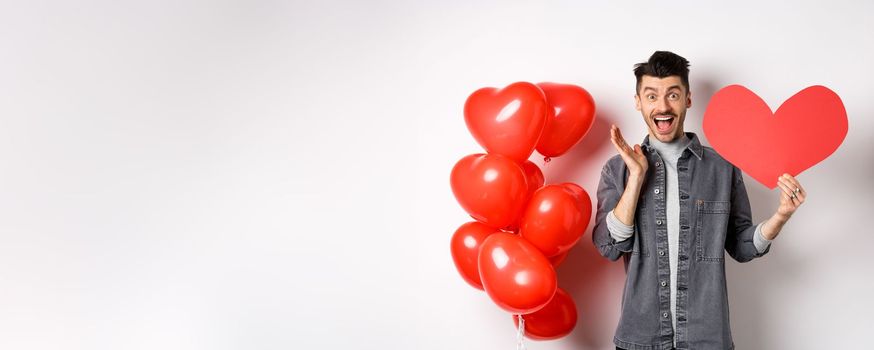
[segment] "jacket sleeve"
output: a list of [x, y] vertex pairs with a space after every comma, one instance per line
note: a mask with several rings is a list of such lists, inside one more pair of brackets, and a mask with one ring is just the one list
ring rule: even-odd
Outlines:
[[596, 218], [592, 236], [593, 242], [601, 255], [612, 261], [617, 260], [624, 253], [633, 251], [634, 236], [622, 241], [618, 241], [610, 234], [606, 220], [607, 215], [615, 208], [624, 190], [625, 184], [624, 168], [617, 170], [615, 174], [608, 161], [602, 169], [601, 176], [597, 192], [597, 196], [598, 200]]
[[742, 173], [738, 168], [733, 166], [732, 171], [731, 207], [725, 246], [726, 251], [738, 262], [747, 262], [756, 258], [763, 256], [768, 253], [770, 249], [770, 244], [765, 250], [760, 253], [755, 245], [754, 240], [758, 225], [753, 224], [751, 218], [751, 208], [747, 192], [744, 183]]

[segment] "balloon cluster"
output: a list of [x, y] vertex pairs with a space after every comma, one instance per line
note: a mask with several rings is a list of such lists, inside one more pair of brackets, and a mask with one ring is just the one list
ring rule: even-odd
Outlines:
[[450, 180], [453, 193], [461, 207], [475, 220], [461, 225], [451, 239], [452, 258], [463, 279], [472, 286], [485, 292], [501, 308], [511, 313], [516, 324], [523, 318], [528, 338], [540, 340], [555, 339], [565, 336], [574, 328], [577, 318], [576, 307], [571, 296], [559, 287], [555, 270], [582, 236], [589, 223], [592, 207], [590, 197], [583, 188], [573, 183], [545, 184], [543, 173], [529, 158], [535, 149], [546, 158], [561, 156], [584, 137], [594, 121], [594, 102], [590, 94], [581, 87], [566, 84], [517, 82], [503, 88], [482, 88], [471, 94], [465, 103], [464, 112], [467, 127], [475, 139], [488, 152], [465, 156], [453, 166]]

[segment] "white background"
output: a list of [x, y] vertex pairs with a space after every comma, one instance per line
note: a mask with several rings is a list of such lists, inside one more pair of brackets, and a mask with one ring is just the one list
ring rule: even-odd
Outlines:
[[[733, 332], [738, 349], [815, 349], [868, 346], [874, 324], [873, 239], [868, 221], [874, 208], [874, 103], [870, 97], [874, 55], [874, 5], [868, 2], [752, 2], [712, 5], [678, 1], [598, 4], [575, 1], [510, 2], [262, 1], [145, 1], [125, 4], [117, 1], [4, 1], [0, 10], [0, 349], [510, 349], [516, 345], [511, 317], [461, 280], [453, 266], [448, 246], [451, 233], [468, 218], [452, 197], [448, 179], [454, 161], [481, 150], [464, 127], [462, 108], [466, 96], [478, 88], [520, 81], [572, 83], [590, 90], [598, 106], [598, 119], [589, 135], [569, 153], [543, 167], [547, 182], [575, 181], [594, 195], [601, 164], [614, 153], [606, 135], [610, 123], [618, 124], [633, 143], [644, 137], [644, 124], [633, 106], [633, 66], [658, 49], [674, 51], [690, 59], [693, 106], [687, 117], [686, 130], [701, 133], [701, 117], [710, 96], [722, 86], [739, 82], [759, 94], [773, 108], [807, 85], [824, 84], [842, 96], [851, 123], [847, 138], [836, 154], [799, 176], [810, 197], [775, 242], [768, 256], [747, 264], [727, 263]], [[621, 262], [611, 263], [593, 251], [590, 228], [559, 271], [560, 283], [577, 301], [580, 321], [572, 334], [558, 341], [528, 343], [530, 349], [611, 349], [624, 276]], [[778, 195], [747, 177], [755, 218], [764, 220], [776, 207]]]

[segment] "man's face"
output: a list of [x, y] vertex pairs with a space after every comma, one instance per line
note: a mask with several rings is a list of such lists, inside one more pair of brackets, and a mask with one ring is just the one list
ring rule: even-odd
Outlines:
[[641, 80], [640, 88], [635, 98], [636, 109], [640, 111], [649, 129], [649, 135], [663, 142], [670, 142], [681, 137], [684, 132], [683, 126], [687, 108], [691, 107], [691, 95], [683, 85], [680, 76], [671, 76], [663, 78], [644, 75]]

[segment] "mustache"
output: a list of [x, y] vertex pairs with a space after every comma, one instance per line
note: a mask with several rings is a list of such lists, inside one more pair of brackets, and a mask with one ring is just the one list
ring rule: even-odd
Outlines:
[[653, 118], [657, 115], [670, 116], [675, 117], [673, 118], [678, 118], [678, 115], [674, 113], [670, 112], [660, 112], [656, 113], [651, 113], [650, 117]]

